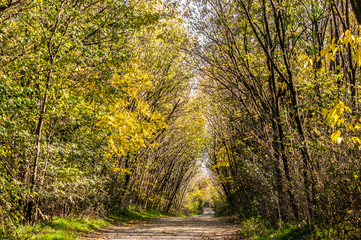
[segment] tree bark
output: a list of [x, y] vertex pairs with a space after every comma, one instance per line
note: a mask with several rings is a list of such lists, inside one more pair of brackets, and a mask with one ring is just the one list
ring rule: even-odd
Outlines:
[[355, 16], [357, 20], [358, 24], [361, 24], [361, 0], [350, 0], [351, 2], [352, 8]]

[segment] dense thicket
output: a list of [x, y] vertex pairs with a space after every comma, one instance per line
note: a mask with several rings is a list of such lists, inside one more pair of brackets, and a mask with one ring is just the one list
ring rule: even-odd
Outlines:
[[124, 208], [132, 204], [144, 208], [156, 208], [167, 211], [173, 208], [179, 208], [188, 182], [194, 173], [195, 161], [203, 144], [202, 133], [204, 125], [198, 103], [191, 99], [191, 85], [192, 71], [184, 63], [188, 57], [180, 51], [180, 47], [188, 45], [190, 40], [182, 27], [182, 20], [177, 15], [177, 6], [171, 1], [138, 1], [48, 0], [10, 1], [0, 3], [0, 195], [0, 230], [21, 222], [47, 219], [53, 216], [66, 216], [78, 214], [102, 214], [114, 208]]
[[188, 14], [192, 22], [190, 29], [200, 37], [192, 53], [197, 57], [197, 67], [203, 79], [201, 83], [209, 103], [208, 128], [213, 139], [208, 149], [211, 167], [218, 178], [229, 204], [242, 209], [249, 214], [260, 215], [276, 222], [287, 220], [305, 220], [310, 223], [317, 221], [347, 225], [344, 230], [354, 237], [360, 237], [361, 213], [360, 116], [359, 91], [360, 62], [360, 43], [359, 30], [352, 6], [356, 12], [359, 1], [319, 1], [315, 0], [303, 1], [285, 0], [257, 1], [235, 0], [205, 0], [192, 2]]

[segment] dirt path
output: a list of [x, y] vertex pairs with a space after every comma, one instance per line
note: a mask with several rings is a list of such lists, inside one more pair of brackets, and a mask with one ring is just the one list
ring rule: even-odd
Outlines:
[[188, 217], [170, 217], [150, 219], [142, 223], [116, 226], [112, 226], [98, 231], [84, 238], [88, 240], [110, 240], [131, 239], [135, 240], [152, 239], [235, 239], [234, 236], [239, 226], [231, 223], [223, 218], [216, 218], [212, 209], [206, 208], [203, 215]]

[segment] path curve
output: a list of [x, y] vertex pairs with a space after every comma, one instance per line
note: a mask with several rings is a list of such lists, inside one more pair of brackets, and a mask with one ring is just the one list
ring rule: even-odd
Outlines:
[[127, 225], [111, 226], [100, 230], [86, 237], [87, 240], [113, 240], [130, 239], [134, 240], [153, 239], [172, 239], [170, 240], [179, 239], [201, 239], [205, 240], [222, 239], [237, 239], [234, 237], [240, 225], [236, 225], [224, 218], [218, 218], [214, 216], [214, 211], [210, 208], [206, 208], [203, 215], [188, 217], [164, 217], [147, 220], [141, 223]]

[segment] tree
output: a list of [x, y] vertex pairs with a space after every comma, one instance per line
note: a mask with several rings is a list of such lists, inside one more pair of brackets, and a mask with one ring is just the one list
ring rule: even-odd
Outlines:
[[361, 25], [361, 1], [357, 0], [350, 0], [351, 2], [352, 7], [355, 15], [359, 25], [360, 23]]

